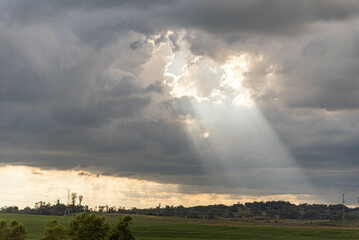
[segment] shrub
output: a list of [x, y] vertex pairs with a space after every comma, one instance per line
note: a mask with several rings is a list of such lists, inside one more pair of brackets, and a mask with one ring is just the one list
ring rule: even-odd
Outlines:
[[97, 216], [94, 214], [82, 213], [74, 218], [71, 222], [70, 225], [69, 234], [72, 240], [104, 240], [107, 238], [108, 232], [110, 228], [109, 224], [105, 222], [105, 217], [101, 217]]
[[12, 222], [11, 220], [10, 228], [8, 228], [7, 224], [5, 221], [1, 221], [0, 224], [0, 240], [22, 240], [26, 239], [27, 235], [25, 228], [23, 224], [16, 222], [18, 221], [13, 220]]
[[51, 220], [46, 223], [46, 226], [43, 233], [43, 237], [39, 240], [69, 240], [69, 237], [65, 228], [55, 220]]
[[8, 234], [9, 236], [9, 231], [10, 231], [7, 226], [7, 223], [5, 221], [1, 221], [0, 224], [0, 240], [7, 240]]
[[129, 228], [129, 224], [132, 219], [132, 217], [130, 216], [125, 216], [124, 218], [120, 219], [116, 226], [115, 227], [111, 229], [109, 236], [109, 240], [133, 240], [135, 239], [133, 235], [133, 234]]

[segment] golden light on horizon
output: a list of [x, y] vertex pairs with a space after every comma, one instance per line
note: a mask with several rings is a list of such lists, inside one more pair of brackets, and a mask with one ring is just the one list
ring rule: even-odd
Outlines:
[[177, 206], [182, 205], [186, 207], [200, 205], [223, 204], [230, 205], [241, 202], [281, 200], [286, 200], [295, 203], [300, 203], [305, 202], [305, 198], [301, 200], [298, 196], [289, 194], [279, 195], [264, 195], [233, 194], [190, 192], [189, 193], [181, 192], [178, 184], [167, 184], [150, 181], [120, 177], [104, 176], [93, 174], [89, 172], [77, 170], [64, 171], [58, 170], [45, 170], [33, 167], [19, 166], [4, 166], [0, 168], [0, 188], [3, 192], [0, 195], [0, 206], [11, 206], [16, 205], [22, 208], [29, 206], [33, 207], [36, 202], [43, 201], [53, 204], [58, 200], [66, 204], [67, 202], [67, 191], [75, 192], [84, 196], [83, 204], [92, 207], [103, 205], [130, 208], [134, 207], [139, 208], [149, 208], [158, 206], [160, 202], [162, 206], [169, 205]]

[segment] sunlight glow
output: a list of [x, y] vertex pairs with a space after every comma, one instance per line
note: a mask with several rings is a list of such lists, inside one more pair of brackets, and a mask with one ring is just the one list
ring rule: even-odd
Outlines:
[[239, 56], [232, 56], [225, 64], [221, 66], [224, 70], [225, 74], [221, 80], [220, 87], [225, 88], [229, 88], [233, 90], [233, 96], [232, 104], [239, 106], [251, 107], [254, 104], [250, 97], [249, 92], [243, 88], [242, 83], [245, 78], [245, 76], [249, 70], [250, 58], [248, 55], [244, 54]]
[[189, 77], [191, 75], [190, 70], [191, 65], [193, 65], [197, 63], [200, 59], [201, 58], [197, 57], [190, 62], [185, 64], [182, 68], [182, 69], [178, 76], [169, 72], [168, 71], [169, 66], [172, 66], [172, 61], [168, 64], [165, 75], [166, 82], [165, 82], [168, 86], [172, 87], [172, 91], [169, 93], [174, 97], [179, 98], [183, 96], [192, 96], [197, 97], [200, 99], [202, 98], [200, 97], [194, 81], [186, 81]]
[[230, 87], [237, 90], [242, 88], [242, 82], [244, 79], [245, 74], [248, 70], [248, 66], [249, 58], [247, 55], [243, 55], [239, 56], [232, 56], [222, 67], [227, 75], [223, 78], [221, 83], [221, 87]]
[[206, 138], [210, 137], [210, 133], [208, 132], [204, 132], [203, 135], [204, 138]]
[[165, 84], [171, 88], [170, 94], [175, 98], [180, 98], [184, 96], [192, 97], [199, 101], [210, 101], [216, 104], [222, 104], [230, 100], [233, 105], [243, 107], [252, 107], [254, 104], [248, 91], [244, 88], [242, 83], [250, 70], [251, 64], [251, 56], [244, 54], [237, 56], [233, 56], [226, 61], [223, 65], [220, 65], [209, 58], [194, 56], [187, 50], [182, 50], [184, 51], [174, 53], [167, 65], [164, 76], [165, 80], [164, 84]]

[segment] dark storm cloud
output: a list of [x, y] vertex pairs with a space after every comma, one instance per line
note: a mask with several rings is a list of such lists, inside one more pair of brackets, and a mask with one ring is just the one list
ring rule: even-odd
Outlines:
[[[182, 124], [166, 121], [161, 119], [151, 120], [143, 111], [151, 111], [153, 99], [166, 94], [162, 79], [149, 80], [140, 76], [143, 66], [151, 56], [152, 46], [144, 40], [148, 37], [127, 31], [128, 27], [114, 22], [112, 26], [108, 25], [108, 13], [94, 7], [89, 8], [78, 5], [73, 8], [54, 6], [27, 6], [13, 2], [8, 5], [8, 16], [1, 27], [5, 33], [0, 41], [1, 81], [0, 131], [1, 148], [7, 150], [1, 152], [1, 162], [6, 164], [34, 166], [49, 169], [85, 169], [104, 174], [135, 177], [153, 180], [160, 174], [164, 175], [162, 182], [169, 181], [173, 175], [179, 176], [200, 173], [198, 159]], [[61, 19], [62, 14], [71, 17], [72, 25], [68, 27], [63, 25], [67, 20]], [[98, 23], [88, 22], [94, 16], [100, 17]], [[174, 36], [171, 40], [175, 45], [176, 41]], [[159, 68], [152, 71], [163, 71]]]
[[350, 179], [349, 175], [341, 174], [340, 179], [334, 179], [338, 175], [325, 174], [328, 172], [343, 172], [352, 171], [352, 177], [358, 170], [358, 138], [359, 134], [358, 123], [358, 111], [346, 110], [330, 112], [320, 109], [308, 109], [302, 108], [298, 109], [284, 108], [271, 107], [262, 108], [262, 112], [282, 141], [291, 152], [297, 163], [305, 169], [317, 185], [326, 189], [325, 191], [355, 191], [349, 185]]
[[[237, 1], [233, 0], [223, 1], [208, 0], [192, 1], [187, 0], [183, 1], [75, 1], [63, 1], [59, 2], [51, 1], [44, 4], [40, 1], [26, 3], [15, 1], [8, 1], [3, 4], [2, 11], [5, 20], [11, 23], [16, 22], [27, 25], [33, 21], [42, 22], [47, 20], [68, 22], [64, 17], [70, 17], [73, 12], [93, 17], [97, 19], [79, 27], [75, 27], [76, 31], [84, 41], [108, 41], [121, 29], [128, 29], [147, 33], [156, 32], [173, 28], [201, 29], [207, 32], [215, 34], [228, 34], [227, 41], [234, 37], [233, 42], [244, 33], [252, 33], [268, 35], [301, 33], [306, 25], [321, 21], [332, 21], [346, 19], [356, 15], [359, 10], [359, 2], [350, 0], [344, 1], [325, 0], [315, 1], [275, 0], [271, 1], [259, 0], [247, 0]], [[101, 12], [99, 16], [95, 11]]]
[[183, 1], [168, 12], [168, 18], [173, 19], [180, 25], [190, 28], [199, 28], [212, 33], [221, 34], [225, 33], [241, 35], [241, 32], [256, 32], [260, 34], [285, 34], [300, 31], [303, 26], [318, 21], [327, 21], [344, 19], [352, 16], [358, 13], [359, 5], [357, 1], [345, 1], [341, 2], [335, 1], [281, 1], [283, 0], [269, 1], [258, 0], [254, 1], [224, 1], [220, 2], [216, 1]]
[[[160, 1], [4, 1], [0, 4], [0, 146], [0, 161], [4, 163], [61, 169], [78, 168], [111, 175], [118, 175], [166, 182], [205, 186], [210, 184], [227, 189], [242, 187], [264, 188], [284, 178], [268, 181], [270, 175], [278, 175], [278, 169], [254, 169], [260, 165], [257, 155], [246, 152], [245, 146], [251, 149], [244, 135], [238, 134], [230, 144], [225, 136], [239, 128], [235, 121], [210, 133], [223, 141], [214, 142], [200, 137], [193, 139], [183, 121], [187, 118], [196, 119], [200, 117], [195, 108], [196, 100], [191, 97], [171, 98], [169, 86], [164, 86], [161, 78], [151, 79], [151, 74], [142, 73], [154, 53], [153, 49], [166, 41], [175, 53], [181, 50], [180, 38], [187, 42], [193, 54], [211, 58], [220, 64], [230, 56], [245, 52], [253, 56], [262, 55], [264, 60], [255, 62], [253, 69], [246, 74], [243, 84], [270, 124], [303, 168], [314, 172], [312, 177], [319, 185], [327, 187], [339, 180], [341, 185], [351, 189], [345, 181], [355, 178], [354, 173], [350, 177], [330, 175], [326, 180], [326, 171], [357, 166], [358, 146], [358, 130], [359, 86], [358, 82], [359, 35], [356, 29], [359, 10], [359, 2], [326, 0], [310, 1], [260, 0], [224, 1], [206, 0]], [[236, 164], [248, 170], [240, 173], [228, 171], [236, 181], [230, 183], [223, 180], [226, 172], [215, 164], [217, 160], [232, 161], [242, 155]], [[150, 67], [153, 72], [164, 73], [165, 65]], [[200, 84], [204, 93], [209, 93], [208, 84]], [[207, 172], [203, 170], [202, 160], [207, 158]], [[254, 175], [262, 176], [251, 183], [247, 180]], [[223, 156], [215, 156], [214, 151], [222, 151]], [[208, 129], [199, 128], [198, 136]], [[287, 190], [295, 183], [288, 181]]]
[[44, 85], [47, 84], [41, 80], [34, 69], [32, 69], [26, 58], [20, 54], [17, 50], [13, 48], [11, 44], [11, 40], [6, 38], [6, 36], [0, 40], [0, 56], [1, 88], [0, 92], [2, 97], [1, 100], [26, 102], [30, 102], [38, 100], [46, 97], [47, 92]]
[[[351, 32], [344, 32], [343, 35], [346, 39], [342, 42], [329, 40], [323, 40], [316, 42], [311, 41], [303, 46], [302, 56], [297, 56], [293, 68], [282, 74], [287, 78], [292, 78], [292, 80], [297, 86], [295, 93], [293, 88], [290, 92], [291, 96], [286, 96], [289, 106], [293, 107], [324, 108], [328, 110], [349, 109], [358, 109], [359, 89], [358, 70], [357, 66], [359, 62], [359, 58], [352, 55], [352, 52], [355, 52], [355, 46], [352, 41], [354, 40]], [[335, 39], [335, 33], [331, 33], [328, 37], [330, 39]]]
[[145, 90], [146, 93], [155, 92], [161, 94], [159, 93], [163, 93], [163, 86], [161, 82], [157, 81], [154, 83], [149, 85]]
[[115, 117], [118, 116], [122, 118], [127, 118], [132, 116], [142, 108], [149, 104], [150, 100], [149, 98], [127, 97], [120, 100], [116, 100], [106, 101], [96, 104], [96, 106], [91, 106], [87, 108], [74, 108], [76, 107], [58, 108], [54, 109], [53, 118], [58, 122], [65, 125], [84, 125], [99, 124], [103, 124]]

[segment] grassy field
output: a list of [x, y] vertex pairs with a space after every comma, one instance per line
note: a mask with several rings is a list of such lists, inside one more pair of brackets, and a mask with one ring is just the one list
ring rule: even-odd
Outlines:
[[[311, 239], [315, 240], [324, 239], [359, 239], [359, 229], [342, 229], [322, 226], [321, 222], [312, 222], [312, 223], [300, 221], [272, 223], [270, 222], [248, 222], [224, 220], [184, 219], [186, 218], [163, 217], [143, 216], [134, 216], [134, 220], [131, 227], [137, 240], [155, 240], [174, 239], [178, 240], [183, 239], [259, 239], [267, 240], [276, 239], [290, 239], [307, 240]], [[30, 239], [39, 239], [47, 221], [55, 218], [66, 227], [68, 227], [72, 217], [58, 216], [42, 216], [30, 215], [8, 214], [0, 214], [0, 219], [8, 221], [15, 219], [24, 224], [27, 230]], [[107, 215], [107, 221], [113, 226], [121, 216], [117, 215]]]

